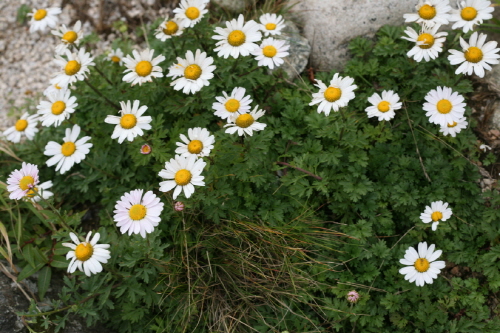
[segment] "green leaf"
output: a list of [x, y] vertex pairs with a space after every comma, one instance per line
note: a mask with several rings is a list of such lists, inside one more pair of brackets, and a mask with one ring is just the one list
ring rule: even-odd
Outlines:
[[52, 272], [50, 267], [48, 266], [44, 266], [40, 271], [38, 278], [38, 290], [40, 299], [41, 301], [44, 297], [50, 285], [51, 278]]
[[56, 255], [52, 257], [52, 262], [51, 260], [50, 264], [52, 267], [63, 268], [67, 268], [69, 264], [69, 262], [65, 257]]
[[19, 282], [32, 275], [39, 271], [41, 268], [45, 266], [45, 264], [43, 263], [37, 263], [35, 267], [31, 267], [31, 265], [26, 265], [28, 266], [24, 267], [20, 273], [17, 278], [17, 282]]

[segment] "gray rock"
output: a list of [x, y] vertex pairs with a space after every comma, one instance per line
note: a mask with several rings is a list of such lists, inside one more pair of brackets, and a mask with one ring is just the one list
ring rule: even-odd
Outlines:
[[308, 40], [300, 34], [299, 30], [295, 24], [289, 20], [285, 20], [286, 27], [282, 31], [282, 35], [276, 38], [285, 39], [290, 44], [289, 55], [284, 60], [284, 64], [280, 67], [286, 72], [289, 78], [293, 78], [299, 75], [304, 70], [307, 65], [311, 50]]
[[305, 37], [309, 40], [312, 46], [311, 60], [315, 69], [329, 71], [333, 69], [341, 70], [348, 60], [348, 45], [350, 40], [357, 36], [374, 34], [382, 25], [400, 25], [404, 23], [403, 14], [415, 12], [415, 6], [419, 0], [352, 0], [348, 1], [342, 0], [300, 0], [297, 5], [293, 7], [293, 12], [303, 27]]
[[490, 130], [500, 130], [500, 65], [493, 65], [491, 71], [487, 71], [484, 80], [488, 84], [488, 88], [492, 91], [497, 93], [497, 100], [494, 105], [492, 113], [489, 117], [488, 126]]
[[247, 5], [250, 5], [254, 3], [254, 0], [213, 0], [212, 2], [226, 10], [237, 13], [242, 13]]

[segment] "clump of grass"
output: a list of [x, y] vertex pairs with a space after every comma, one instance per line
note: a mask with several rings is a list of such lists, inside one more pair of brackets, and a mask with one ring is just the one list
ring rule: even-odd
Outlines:
[[[182, 332], [194, 332], [199, 325], [207, 325], [210, 332], [242, 332], [257, 331], [254, 325], [264, 323], [269, 328], [276, 328], [276, 319], [281, 318], [278, 323], [289, 315], [293, 315], [302, 320], [310, 321], [297, 304], [310, 304], [311, 311], [320, 311], [322, 305], [315, 303], [312, 291], [322, 289], [312, 273], [327, 270], [333, 270], [336, 265], [334, 258], [326, 258], [322, 251], [329, 252], [330, 256], [334, 255], [333, 245], [347, 235], [323, 227], [319, 221], [300, 218], [280, 227], [269, 227], [264, 221], [247, 219], [235, 220], [223, 220], [218, 224], [213, 224], [209, 227], [195, 218], [191, 220], [186, 218], [176, 246], [171, 249], [170, 260], [161, 262], [165, 272], [156, 290], [162, 294], [162, 299], [169, 301], [160, 303], [171, 308], [164, 308], [165, 318], [182, 317]], [[175, 327], [164, 327], [169, 331]]]

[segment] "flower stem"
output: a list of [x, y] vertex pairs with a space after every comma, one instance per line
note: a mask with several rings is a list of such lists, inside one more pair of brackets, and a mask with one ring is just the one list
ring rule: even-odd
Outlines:
[[94, 169], [109, 177], [116, 179], [120, 179], [114, 175], [111, 174], [97, 167], [90, 163], [85, 160], [82, 161], [82, 162]]
[[120, 106], [111, 101], [106, 97], [96, 88], [87, 80], [89, 79], [85, 79], [84, 82], [96, 93], [101, 97], [106, 100], [106, 102], [116, 109], [120, 111], [121, 110]]

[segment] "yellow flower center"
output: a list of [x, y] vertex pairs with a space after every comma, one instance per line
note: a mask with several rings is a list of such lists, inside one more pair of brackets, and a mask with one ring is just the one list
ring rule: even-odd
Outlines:
[[28, 124], [27, 120], [23, 119], [19, 119], [16, 123], [15, 125], [15, 129], [20, 132], [24, 131], [27, 128]]
[[55, 84], [54, 87], [59, 90], [62, 89], [58, 84]]
[[141, 148], [141, 153], [145, 154], [149, 154], [152, 150], [150, 146], [148, 145], [143, 145]]
[[429, 269], [430, 265], [429, 261], [427, 259], [423, 258], [419, 258], [415, 261], [414, 266], [417, 271], [422, 273], [427, 271]]
[[75, 60], [69, 60], [65, 67], [65, 71], [66, 75], [75, 75], [81, 68], [81, 64], [79, 63]]
[[269, 30], [275, 30], [276, 28], [276, 24], [272, 23], [267, 23], [265, 26], [266, 29]]
[[61, 153], [65, 156], [72, 156], [76, 149], [76, 145], [72, 142], [65, 142], [61, 147]]
[[238, 30], [233, 30], [228, 36], [228, 43], [232, 46], [237, 46], [235, 47], [242, 45], [246, 40], [246, 36], [242, 31]]
[[431, 217], [434, 222], [438, 221], [442, 219], [443, 215], [441, 212], [437, 211], [436, 211], [431, 214]]
[[182, 186], [187, 185], [190, 181], [192, 177], [192, 175], [190, 171], [185, 169], [180, 169], [182, 170], [177, 171], [175, 175], [175, 179], [174, 179], [177, 184]]
[[384, 113], [390, 110], [390, 103], [389, 103], [386, 101], [381, 101], [378, 105], [377, 107], [379, 111]]
[[142, 60], [144, 61], [141, 61], [136, 65], [135, 70], [138, 75], [143, 77], [147, 76], [152, 72], [152, 68], [153, 68], [152, 64], [148, 61]]
[[429, 20], [435, 17], [436, 15], [436, 10], [434, 6], [432, 6], [425, 4], [420, 8], [418, 12], [420, 17], [426, 20]]
[[464, 53], [465, 59], [469, 62], [473, 63], [477, 63], [481, 61], [483, 58], [483, 53], [481, 49], [477, 47], [469, 47], [469, 49]]
[[329, 87], [325, 90], [324, 94], [324, 98], [329, 102], [334, 102], [340, 99], [342, 94], [341, 89], [333, 87]]
[[470, 21], [476, 18], [477, 14], [477, 10], [475, 8], [471, 7], [465, 7], [461, 12], [461, 17], [463, 20]]
[[225, 103], [225, 107], [227, 111], [232, 113], [237, 111], [240, 107], [240, 103], [238, 100], [234, 99], [230, 99]]
[[442, 114], [448, 114], [452, 109], [452, 105], [450, 101], [445, 99], [441, 99], [443, 100], [438, 101], [437, 106], [437, 111]]
[[422, 33], [424, 34], [420, 34], [417, 40], [417, 41], [422, 42], [422, 44], [417, 46], [423, 49], [428, 49], [432, 47], [434, 43], [434, 38], [431, 34], [427, 33]]
[[196, 7], [190, 7], [186, 9], [185, 14], [188, 19], [193, 20], [199, 17], [200, 13], [199, 9]]
[[198, 154], [202, 151], [203, 147], [203, 143], [199, 140], [192, 140], [188, 145], [188, 151], [192, 154]]
[[37, 187], [33, 187], [29, 189], [25, 196], [30, 198], [35, 196], [36, 192], [38, 192], [38, 188]]
[[32, 186], [34, 182], [34, 178], [30, 176], [25, 176], [20, 180], [19, 185], [19, 187], [24, 191], [28, 190], [30, 187], [31, 184]]
[[165, 29], [164, 27], [163, 32], [167, 35], [171, 35], [175, 34], [178, 30], [179, 27], [178, 26], [175, 22], [171, 21], [168, 21], [165, 25]]
[[145, 206], [140, 204], [136, 204], [132, 206], [129, 211], [129, 215], [131, 219], [137, 221], [137, 220], [141, 220], [146, 216], [147, 210]]
[[111, 61], [112, 59], [112, 62], [116, 63], [120, 62], [120, 58], [117, 56], [112, 56]]
[[202, 71], [200, 67], [201, 66], [195, 65], [197, 64], [193, 64], [188, 66], [187, 66], [184, 71], [184, 74], [185, 78], [192, 80], [197, 80], [201, 75]]
[[78, 36], [76, 32], [72, 31], [68, 31], [63, 35], [62, 39], [66, 41], [67, 43], [71, 44], [75, 42]]
[[37, 10], [33, 17], [35, 19], [33, 20], [39, 21], [46, 17], [47, 13], [48, 12], [44, 9], [41, 9]]
[[92, 257], [93, 252], [93, 248], [91, 244], [89, 243], [81, 243], [76, 247], [75, 252], [75, 257], [80, 261], [86, 261]]
[[121, 117], [120, 122], [121, 127], [125, 129], [130, 129], [136, 126], [137, 122], [137, 119], [135, 115], [131, 114], [126, 114]]
[[56, 102], [52, 104], [51, 110], [52, 114], [57, 115], [59, 115], [65, 110], [66, 106], [65, 102], [61, 101], [56, 101]]
[[458, 124], [458, 123], [454, 121], [452, 124], [447, 124], [447, 127], [451, 128], [457, 126]]
[[237, 126], [238, 126], [241, 128], [246, 128], [252, 125], [254, 122], [255, 121], [252, 115], [248, 114], [243, 114], [238, 116], [235, 122]]
[[277, 53], [277, 49], [273, 46], [272, 45], [268, 45], [263, 48], [263, 55], [270, 58], [274, 57]]

